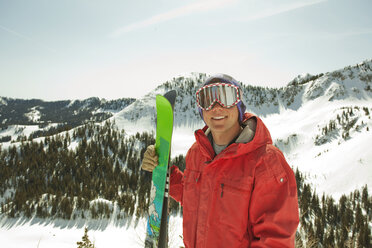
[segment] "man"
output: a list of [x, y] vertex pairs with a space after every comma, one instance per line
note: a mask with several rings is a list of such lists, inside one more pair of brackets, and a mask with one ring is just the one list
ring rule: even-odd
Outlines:
[[[182, 173], [176, 166], [172, 166], [170, 180], [170, 195], [183, 205], [183, 237], [186, 248], [233, 247], [294, 247], [294, 241], [299, 219], [296, 185], [294, 174], [280, 150], [273, 146], [270, 133], [260, 118], [250, 113], [245, 113], [246, 108], [242, 100], [242, 91], [239, 83], [229, 75], [220, 74], [207, 79], [203, 86], [196, 92], [197, 104], [200, 115], [206, 124], [204, 128], [195, 132], [196, 141], [189, 150], [186, 157], [186, 170]], [[149, 146], [145, 153], [141, 169], [152, 171], [157, 164], [157, 157], [154, 146]]]

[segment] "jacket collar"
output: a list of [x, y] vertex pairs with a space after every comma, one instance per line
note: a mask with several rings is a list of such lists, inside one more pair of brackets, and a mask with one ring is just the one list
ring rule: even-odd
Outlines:
[[[271, 136], [268, 130], [260, 118], [250, 113], [245, 113], [242, 124], [243, 130], [234, 142], [228, 146], [225, 150], [221, 152], [218, 156], [224, 154], [224, 158], [225, 157], [237, 156], [243, 154], [248, 153], [264, 145], [268, 144], [272, 144]], [[210, 132], [209, 126], [206, 126], [202, 129], [198, 129], [195, 133], [196, 140], [199, 146], [200, 150], [202, 154], [212, 160], [215, 156], [215, 153], [211, 144], [207, 136]]]

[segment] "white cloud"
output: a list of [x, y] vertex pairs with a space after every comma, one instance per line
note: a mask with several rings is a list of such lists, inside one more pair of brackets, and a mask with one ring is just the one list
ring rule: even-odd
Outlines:
[[261, 19], [281, 14], [290, 11], [318, 4], [329, 0], [310, 0], [308, 1], [298, 1], [283, 5], [274, 7], [269, 9], [265, 9], [264, 11], [260, 12], [257, 13], [244, 18], [241, 18], [240, 21], [248, 21]]
[[32, 39], [26, 36], [15, 31], [5, 27], [1, 25], [0, 24], [0, 28], [9, 33], [24, 39], [29, 40], [27, 41], [32, 41]]
[[198, 1], [194, 3], [175, 9], [156, 15], [144, 20], [127, 25], [117, 29], [109, 36], [116, 37], [122, 34], [130, 32], [139, 29], [170, 20], [188, 15], [199, 12], [205, 12], [224, 7], [235, 3], [240, 0], [204, 0], [202, 1]]
[[353, 36], [366, 35], [372, 34], [372, 29], [368, 28], [370, 29], [361, 29], [349, 31], [344, 32], [340, 33], [336, 33], [333, 35], [339, 36], [340, 38], [349, 36]]
[[40, 47], [42, 47], [54, 53], [58, 54], [57, 50], [56, 50], [45, 45], [40, 42], [37, 41], [25, 35], [8, 28], [1, 25], [0, 24], [0, 29], [1, 29], [11, 34], [28, 41], [31, 43], [35, 44]]

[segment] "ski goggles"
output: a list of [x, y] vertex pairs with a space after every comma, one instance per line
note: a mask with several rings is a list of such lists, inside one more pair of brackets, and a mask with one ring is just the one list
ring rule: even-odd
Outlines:
[[240, 96], [240, 92], [239, 87], [230, 84], [224, 83], [215, 83], [209, 84], [204, 86], [198, 90], [196, 94], [197, 104], [198, 107], [205, 110], [210, 110], [217, 101], [222, 107], [226, 108], [230, 108], [236, 105], [241, 101]]

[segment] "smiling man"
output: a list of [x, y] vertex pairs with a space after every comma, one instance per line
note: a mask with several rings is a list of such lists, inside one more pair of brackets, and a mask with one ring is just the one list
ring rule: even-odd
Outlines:
[[[186, 248], [233, 247], [294, 247], [295, 235], [299, 220], [296, 184], [294, 173], [287, 163], [281, 151], [272, 144], [270, 133], [260, 118], [252, 114], [245, 112], [246, 108], [242, 100], [242, 90], [240, 84], [230, 76], [223, 74], [219, 74], [207, 79], [203, 86], [196, 93], [197, 105], [201, 116], [206, 124], [205, 128], [195, 131], [196, 141], [189, 150], [186, 157], [186, 168], [183, 173], [175, 166], [171, 167], [170, 188], [170, 195], [183, 205], [183, 237]], [[159, 162], [154, 147], [150, 145], [145, 153], [141, 169], [152, 171]]]

